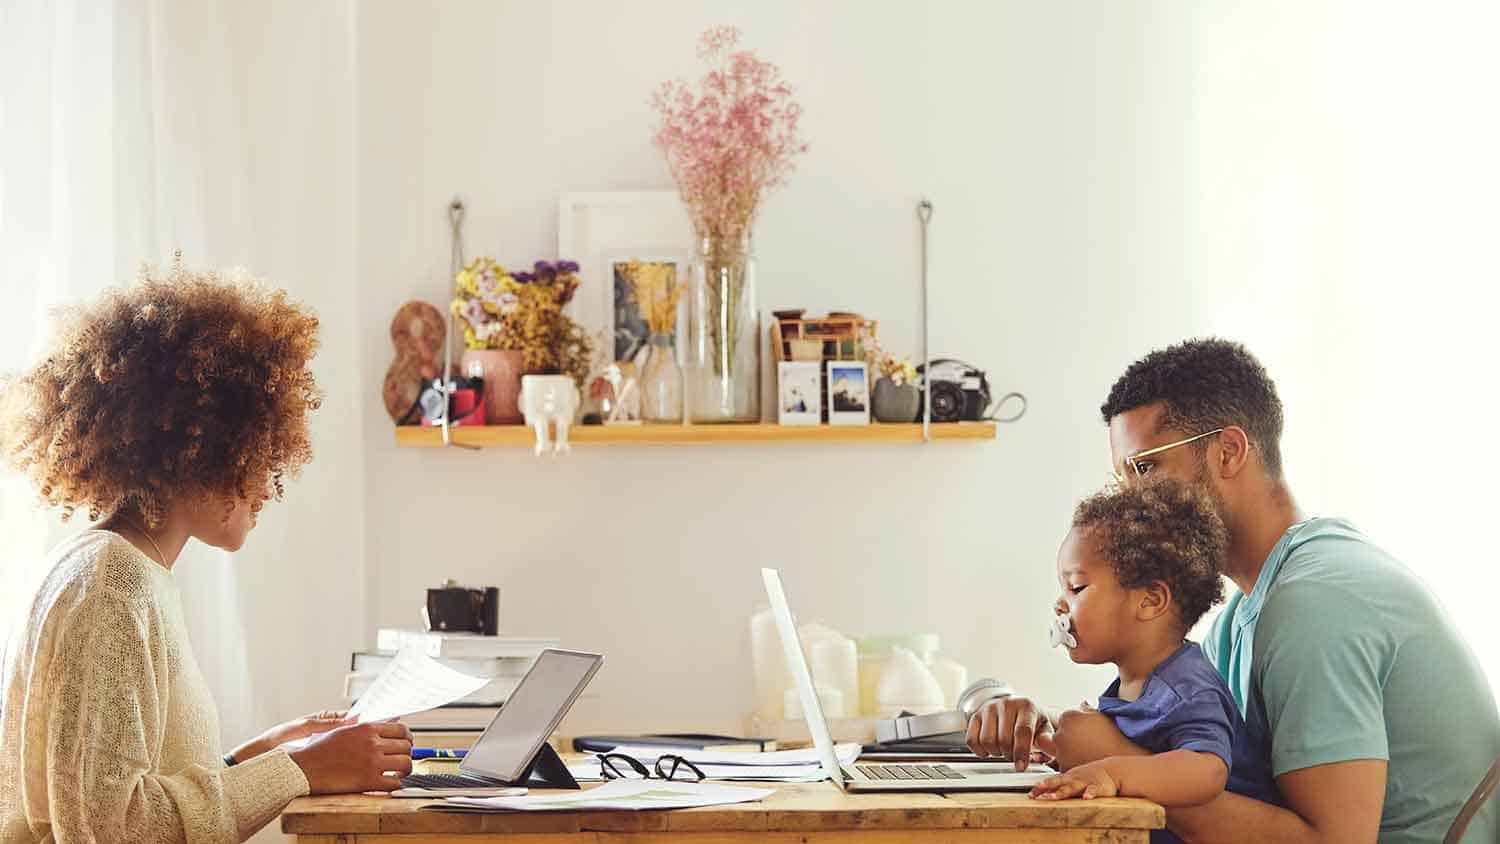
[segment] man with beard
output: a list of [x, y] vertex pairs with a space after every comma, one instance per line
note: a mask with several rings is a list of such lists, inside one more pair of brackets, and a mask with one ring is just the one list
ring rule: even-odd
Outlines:
[[[1279, 447], [1284, 416], [1274, 385], [1259, 362], [1238, 343], [1196, 339], [1151, 353], [1126, 369], [1100, 410], [1108, 427], [1116, 477], [1127, 485], [1158, 474], [1202, 486], [1217, 507], [1230, 534], [1227, 576], [1239, 587], [1206, 635], [1202, 650], [1228, 684], [1245, 719], [1251, 749], [1268, 761], [1288, 809], [1225, 792], [1206, 805], [1168, 812], [1168, 827], [1186, 841], [1410, 844], [1441, 841], [1463, 804], [1500, 752], [1500, 715], [1479, 664], [1434, 596], [1410, 571], [1343, 520], [1303, 516], [1284, 478]], [[1091, 712], [1057, 713], [1020, 696], [991, 703], [970, 720], [968, 742], [978, 755], [1010, 755], [1023, 770], [1035, 745], [1056, 746], [1058, 764], [1065, 768], [1108, 756], [1146, 752], [1127, 741], [1107, 717]], [[1500, 811], [1493, 801], [1470, 825], [1466, 841], [1500, 842]]]

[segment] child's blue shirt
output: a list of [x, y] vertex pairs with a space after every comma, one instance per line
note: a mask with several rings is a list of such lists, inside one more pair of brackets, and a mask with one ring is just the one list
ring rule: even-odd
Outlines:
[[[1120, 683], [1118, 677], [1099, 699], [1098, 711], [1111, 717], [1123, 735], [1140, 747], [1153, 753], [1183, 750], [1210, 753], [1222, 759], [1230, 772], [1226, 790], [1268, 802], [1281, 803], [1270, 771], [1269, 760], [1258, 758], [1251, 752], [1242, 717], [1225, 682], [1196, 643], [1187, 642], [1151, 672], [1138, 699], [1127, 701], [1118, 697]], [[1176, 844], [1180, 839], [1165, 830], [1153, 832], [1152, 844]]]

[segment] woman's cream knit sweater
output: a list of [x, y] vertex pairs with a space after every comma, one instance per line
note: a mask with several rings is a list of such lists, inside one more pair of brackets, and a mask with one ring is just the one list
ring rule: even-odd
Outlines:
[[185, 631], [179, 593], [170, 572], [112, 532], [90, 530], [62, 544], [53, 553], [54, 564], [32, 603], [28, 620], [11, 629], [0, 695], [0, 842], [240, 842], [277, 816], [289, 801], [309, 789], [301, 769], [285, 752], [273, 751], [227, 769], [222, 762], [217, 711], [197, 665]]

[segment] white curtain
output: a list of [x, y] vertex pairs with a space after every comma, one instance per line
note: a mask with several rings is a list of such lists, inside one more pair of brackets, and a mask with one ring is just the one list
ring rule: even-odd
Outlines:
[[[363, 475], [358, 403], [375, 399], [360, 384], [353, 314], [353, 3], [6, 1], [0, 11], [0, 371], [19, 369], [35, 358], [48, 334], [47, 310], [133, 278], [142, 260], [164, 265], [178, 248], [193, 267], [244, 266], [318, 309], [324, 346], [314, 365], [328, 398], [312, 421], [316, 461], [288, 489], [288, 503], [269, 505], [243, 551], [232, 555], [191, 543], [176, 568], [197, 656], [218, 700], [226, 742], [236, 743], [268, 725], [340, 701], [339, 676], [363, 633]], [[12, 474], [0, 472], [0, 617], [8, 625], [24, 606], [46, 550], [60, 537], [84, 527], [81, 517], [69, 526], [38, 510], [30, 486]]]
[[[113, 16], [85, 4], [61, 2], [0, 5], [0, 289], [5, 299], [0, 311], [0, 371], [13, 371], [33, 361], [45, 337], [48, 309], [57, 303], [95, 292], [115, 274], [115, 230], [111, 211], [114, 121], [111, 108]], [[35, 507], [35, 493], [23, 479], [0, 473], [0, 536], [6, 537], [0, 570], [0, 610], [7, 625], [17, 616], [39, 574], [40, 554], [66, 530]]]

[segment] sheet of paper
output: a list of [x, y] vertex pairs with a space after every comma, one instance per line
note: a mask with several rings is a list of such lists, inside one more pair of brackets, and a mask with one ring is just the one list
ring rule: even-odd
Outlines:
[[453, 702], [476, 691], [488, 683], [488, 679], [469, 676], [443, 665], [415, 648], [403, 648], [349, 711], [362, 722], [384, 720], [436, 708]]
[[700, 807], [758, 801], [773, 794], [774, 790], [721, 785], [709, 783], [684, 783], [652, 779], [648, 780], [618, 780], [581, 792], [552, 793], [534, 796], [479, 798], [451, 798], [437, 803], [425, 804], [421, 809], [452, 812], [635, 810], [656, 810]]
[[[474, 692], [491, 681], [487, 678], [473, 677], [444, 666], [413, 646], [403, 648], [349, 711], [350, 716], [360, 722], [380, 721], [433, 709], [456, 701]], [[310, 741], [310, 737], [283, 745], [290, 750], [305, 746]]]

